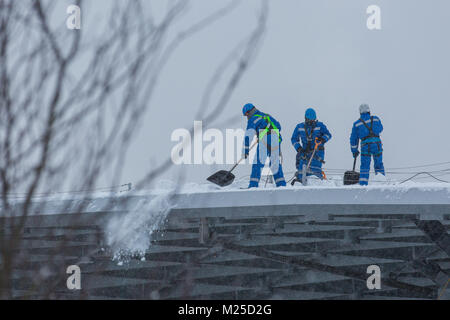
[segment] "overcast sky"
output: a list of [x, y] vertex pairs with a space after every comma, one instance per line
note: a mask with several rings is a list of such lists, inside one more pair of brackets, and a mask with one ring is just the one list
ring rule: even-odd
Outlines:
[[[447, 37], [450, 26], [450, 2], [446, 0], [398, 0], [394, 1], [380, 0], [269, 0], [270, 8], [267, 33], [258, 56], [223, 112], [225, 118], [241, 114], [242, 105], [253, 102], [261, 111], [269, 113], [281, 122], [284, 141], [282, 147], [285, 158], [284, 171], [294, 171], [295, 152], [289, 140], [297, 123], [302, 122], [307, 106], [315, 106], [319, 120], [326, 124], [333, 137], [326, 147], [326, 168], [351, 168], [352, 162], [349, 141], [352, 123], [358, 119], [358, 105], [368, 102], [374, 114], [380, 117], [385, 129], [382, 135], [384, 146], [384, 160], [386, 168], [410, 166], [450, 160], [450, 149], [447, 144], [450, 89], [450, 44]], [[155, 163], [165, 161], [176, 143], [170, 140], [173, 130], [192, 126], [205, 87], [216, 68], [229, 52], [255, 25], [260, 4], [258, 0], [244, 0], [231, 14], [183, 44], [167, 66], [143, 126], [130, 149], [124, 172], [124, 182], [137, 181]], [[227, 1], [210, 1], [192, 1], [191, 10], [179, 26], [180, 30], [225, 5]], [[169, 177], [184, 170], [189, 181], [202, 182], [210, 173], [230, 166], [187, 165], [176, 168], [164, 176]], [[381, 8], [381, 30], [371, 31], [366, 28], [366, 8], [373, 3]], [[246, 119], [241, 117], [228, 128], [245, 128]], [[244, 166], [237, 170], [237, 177], [250, 174], [250, 167]], [[151, 137], [159, 136], [158, 144]], [[161, 0], [156, 3], [162, 6], [165, 1]]]

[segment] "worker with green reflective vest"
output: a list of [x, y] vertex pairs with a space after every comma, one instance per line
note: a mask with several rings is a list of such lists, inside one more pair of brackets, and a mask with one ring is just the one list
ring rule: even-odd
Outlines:
[[250, 144], [256, 135], [258, 142], [257, 153], [253, 161], [251, 177], [250, 178], [249, 188], [258, 188], [261, 176], [261, 172], [268, 158], [270, 160], [269, 164], [276, 186], [279, 187], [286, 186], [286, 182], [283, 173], [281, 161], [281, 146], [282, 138], [280, 133], [281, 129], [281, 126], [279, 122], [271, 116], [260, 111], [252, 104], [246, 104], [243, 108], [243, 114], [247, 117], [248, 121], [244, 144], [244, 154], [245, 158], [248, 158], [250, 149]]

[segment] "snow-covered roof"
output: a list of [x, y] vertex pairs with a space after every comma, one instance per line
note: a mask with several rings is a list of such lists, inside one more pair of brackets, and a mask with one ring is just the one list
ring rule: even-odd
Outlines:
[[439, 183], [410, 183], [399, 185], [380, 185], [364, 187], [353, 186], [314, 185], [306, 187], [302, 186], [279, 188], [240, 189], [234, 185], [223, 189], [210, 184], [190, 184], [177, 189], [165, 185], [158, 189], [113, 193], [102, 193], [90, 194], [88, 199], [81, 196], [60, 195], [50, 196], [35, 199], [36, 214], [45, 214], [78, 213], [82, 203], [84, 213], [105, 212], [116, 212], [134, 210], [143, 203], [149, 203], [152, 199], [170, 196], [170, 206], [174, 215], [190, 215], [194, 217], [205, 217], [224, 216], [224, 212], [231, 217], [238, 216], [244, 212], [248, 216], [287, 215], [304, 215], [315, 218], [319, 215], [323, 218], [330, 214], [335, 214], [341, 212], [349, 213], [380, 214], [414, 214], [422, 218], [441, 219], [443, 215], [450, 214], [450, 185]]

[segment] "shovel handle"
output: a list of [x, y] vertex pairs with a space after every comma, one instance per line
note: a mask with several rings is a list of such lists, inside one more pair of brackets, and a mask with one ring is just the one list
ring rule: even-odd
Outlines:
[[357, 159], [357, 157], [354, 157], [353, 171], [355, 171]]
[[232, 173], [230, 172], [234, 171], [234, 169], [241, 163], [244, 158], [245, 157], [242, 158], [233, 166], [229, 172]]
[[[241, 159], [233, 166], [229, 172], [231, 173], [245, 158], [246, 157], [241, 157]], [[249, 149], [249, 153], [258, 143], [258, 141], [256, 141]]]
[[313, 159], [314, 158], [319, 146], [322, 144], [316, 136], [315, 141], [315, 146], [312, 154], [307, 165], [307, 169], [308, 171], [310, 167]]
[[[242, 157], [231, 169], [229, 172], [231, 173], [245, 158], [246, 157]], [[253, 145], [249, 148], [249, 152], [259, 143], [259, 139], [257, 139]], [[271, 124], [269, 123], [265, 129], [265, 130], [269, 129]]]
[[319, 138], [316, 137], [315, 140], [315, 149], [317, 149], [322, 143], [319, 139]]

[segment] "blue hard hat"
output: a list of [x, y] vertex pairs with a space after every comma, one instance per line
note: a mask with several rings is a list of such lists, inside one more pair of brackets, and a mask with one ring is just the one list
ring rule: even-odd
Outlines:
[[308, 108], [305, 113], [305, 119], [310, 120], [316, 120], [317, 118], [315, 110], [311, 108]]
[[245, 105], [244, 104], [243, 110], [243, 114], [244, 116], [255, 107], [253, 104], [249, 103]]

